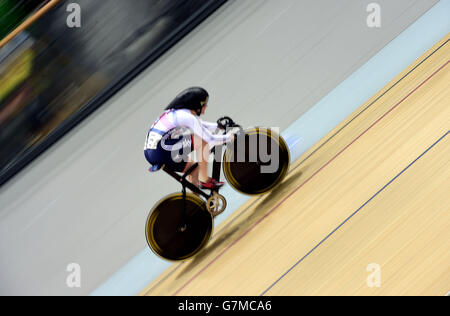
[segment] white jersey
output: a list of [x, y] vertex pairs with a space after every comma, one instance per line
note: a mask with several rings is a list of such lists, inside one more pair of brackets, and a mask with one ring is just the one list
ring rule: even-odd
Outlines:
[[145, 149], [156, 149], [157, 144], [166, 133], [170, 131], [178, 132], [177, 130], [179, 127], [181, 131], [187, 129], [192, 133], [203, 139], [205, 141], [211, 146], [223, 144], [232, 140], [232, 133], [222, 135], [214, 134], [218, 128], [218, 124], [216, 123], [205, 122], [198, 117], [192, 114], [190, 110], [182, 109], [178, 110], [167, 110], [152, 126], [147, 136]]

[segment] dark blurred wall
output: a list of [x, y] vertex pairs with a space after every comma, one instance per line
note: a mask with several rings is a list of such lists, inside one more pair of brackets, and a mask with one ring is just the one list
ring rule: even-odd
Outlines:
[[[111, 95], [145, 67], [221, 5], [226, 0], [135, 0], [131, 1], [119, 0], [71, 0], [61, 2], [18, 37], [20, 41], [16, 39], [0, 50], [0, 185], [66, 133], [71, 128], [106, 101], [107, 97]], [[70, 14], [67, 10], [69, 3], [78, 3], [81, 9], [81, 27], [69, 28], [66, 22]]]
[[32, 13], [40, 6], [44, 4], [48, 0], [0, 0], [0, 39], [4, 38], [5, 36], [13, 30], [28, 16]]
[[68, 14], [66, 10], [67, 4], [74, 1], [63, 1], [56, 10], [52, 10], [47, 19], [36, 24], [31, 30], [32, 35], [43, 40], [47, 39], [59, 52], [71, 57], [71, 61], [84, 69], [101, 70], [109, 75], [114, 76], [122, 71], [131, 64], [136, 63], [138, 58], [152, 49], [164, 38], [181, 26], [201, 8], [208, 1], [200, 0], [135, 0], [131, 1], [115, 0], [104, 0], [100, 1], [88, 0], [75, 1], [81, 6], [81, 18], [82, 24], [81, 28], [72, 28], [65, 27]]

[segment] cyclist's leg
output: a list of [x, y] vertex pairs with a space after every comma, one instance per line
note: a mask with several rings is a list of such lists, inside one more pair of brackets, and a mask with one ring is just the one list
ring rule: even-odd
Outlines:
[[[198, 167], [192, 171], [190, 175], [188, 175], [187, 180], [191, 183], [198, 187], [199, 187], [199, 167]], [[184, 171], [183, 172], [183, 173], [187, 171], [190, 167], [194, 165], [195, 162], [193, 161], [189, 158]]]
[[191, 136], [180, 136], [176, 138], [170, 138], [170, 134], [168, 137], [164, 137], [158, 145], [157, 151], [159, 155], [158, 159], [163, 162], [169, 168], [173, 171], [180, 173], [185, 173], [193, 164], [193, 163], [189, 156], [194, 149]]
[[208, 173], [208, 162], [210, 153], [210, 149], [209, 144], [200, 137], [196, 135], [194, 135], [194, 150], [196, 151], [196, 155], [199, 166], [197, 169], [198, 169], [198, 175], [197, 179], [203, 182], [207, 182], [209, 178]]

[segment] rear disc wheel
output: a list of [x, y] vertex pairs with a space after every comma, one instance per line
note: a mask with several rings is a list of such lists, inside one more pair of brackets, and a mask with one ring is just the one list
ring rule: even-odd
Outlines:
[[206, 208], [205, 202], [197, 196], [191, 193], [186, 194], [186, 214], [183, 222], [183, 193], [176, 193], [168, 196], [158, 202], [149, 214], [146, 223], [146, 236], [147, 242], [150, 248], [155, 254], [164, 259], [172, 261], [177, 261], [189, 259], [195, 255], [206, 245], [210, 238], [213, 230], [213, 218]]

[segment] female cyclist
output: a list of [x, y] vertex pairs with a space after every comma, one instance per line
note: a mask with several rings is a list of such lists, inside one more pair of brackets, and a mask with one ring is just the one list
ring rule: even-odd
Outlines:
[[234, 140], [234, 135], [232, 131], [223, 135], [214, 134], [218, 131], [218, 124], [203, 121], [199, 117], [204, 114], [208, 105], [209, 95], [207, 91], [200, 87], [192, 87], [181, 92], [169, 105], [164, 112], [152, 126], [148, 132], [144, 150], [147, 161], [153, 166], [159, 167], [163, 164], [176, 172], [185, 172], [195, 163], [187, 156], [195, 150], [197, 160], [199, 167], [188, 177], [188, 181], [201, 188], [206, 189], [216, 189], [221, 187], [225, 183], [216, 181], [208, 176], [208, 161], [210, 153], [210, 146], [213, 146], [230, 142]]

